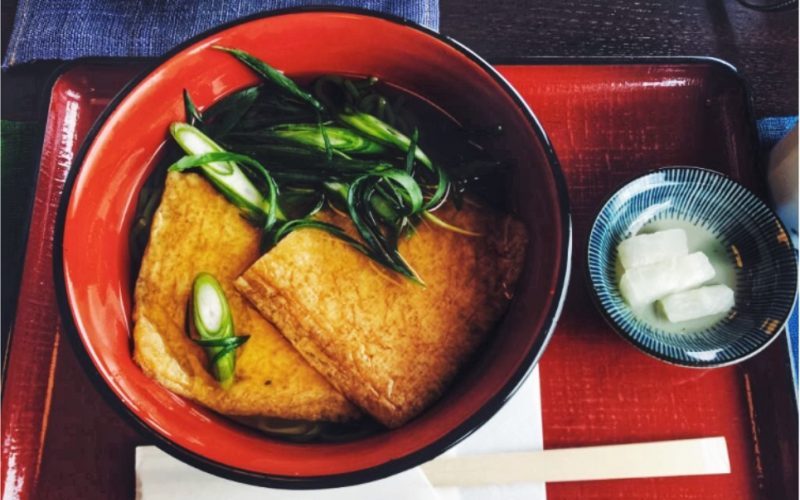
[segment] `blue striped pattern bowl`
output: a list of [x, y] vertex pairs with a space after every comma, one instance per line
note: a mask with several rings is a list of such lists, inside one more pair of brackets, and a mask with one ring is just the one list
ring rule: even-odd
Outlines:
[[[647, 174], [633, 180], [614, 193], [602, 207], [590, 231], [587, 250], [587, 274], [593, 297], [602, 314], [617, 332], [645, 352], [663, 361], [691, 367], [716, 367], [732, 364], [748, 358], [763, 349], [779, 335], [791, 311], [797, 288], [797, 260], [786, 230], [772, 211], [755, 195], [733, 180], [719, 173], [697, 167], [669, 167]], [[688, 222], [713, 235], [727, 254], [734, 272], [736, 305], [724, 318], [699, 330], [672, 332], [637, 317], [620, 296], [616, 264], [618, 243], [634, 235], [644, 226], [665, 219]]]

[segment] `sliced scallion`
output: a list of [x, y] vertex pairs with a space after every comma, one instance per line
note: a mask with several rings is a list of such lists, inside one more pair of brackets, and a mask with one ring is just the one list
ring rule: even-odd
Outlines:
[[188, 155], [171, 166], [170, 171], [180, 171], [190, 168], [199, 167], [205, 175], [220, 192], [240, 209], [250, 219], [256, 221], [267, 219], [268, 224], [270, 219], [274, 220], [277, 216], [276, 192], [277, 188], [267, 173], [267, 181], [270, 185], [270, 200], [266, 199], [234, 161], [229, 161], [235, 159], [239, 161], [247, 158], [229, 153], [198, 129], [185, 123], [176, 122], [171, 125], [170, 130], [174, 139]]
[[[325, 151], [325, 140], [318, 124], [287, 124], [272, 127], [261, 133], [260, 138], [264, 140], [274, 140], [287, 142], [315, 148], [321, 151]], [[348, 154], [363, 155], [371, 155], [382, 154], [387, 150], [384, 146], [346, 128], [324, 124], [324, 130], [327, 135], [330, 145], [334, 150]]]
[[[383, 144], [393, 146], [403, 152], [408, 152], [412, 142], [410, 138], [395, 128], [372, 115], [365, 113], [354, 112], [356, 113], [342, 113], [338, 115], [338, 119], [342, 122], [360, 133], [373, 140]], [[426, 166], [429, 170], [433, 170], [433, 163], [420, 147], [416, 146], [414, 150], [414, 157], [421, 163]]]
[[382, 232], [370, 209], [370, 201], [376, 191], [377, 184], [381, 179], [376, 176], [363, 176], [353, 182], [348, 191], [347, 205], [349, 213], [354, 225], [367, 246], [371, 250], [370, 256], [379, 263], [405, 276], [415, 283], [424, 285], [423, 281], [399, 253], [396, 246]]
[[323, 121], [321, 114], [318, 114], [317, 118], [318, 130], [321, 137], [323, 141], [324, 149], [326, 157], [326, 161], [328, 162], [332, 161], [334, 151], [327, 130], [327, 128]]
[[437, 182], [435, 191], [429, 200], [425, 203], [424, 208], [427, 211], [433, 211], [440, 207], [445, 200], [450, 190], [451, 183], [445, 171], [438, 164], [434, 166], [434, 170], [437, 176]]
[[[420, 284], [422, 280], [400, 254], [398, 248], [399, 239], [414, 234], [416, 225], [423, 221], [465, 235], [477, 234], [447, 223], [432, 213], [450, 198], [458, 208], [461, 192], [473, 176], [469, 168], [459, 169], [450, 176], [438, 163], [434, 164], [420, 147], [416, 119], [402, 104], [402, 97], [390, 100], [375, 88], [376, 78], [356, 80], [331, 75], [320, 77], [314, 86], [316, 97], [302, 88], [280, 71], [252, 55], [238, 49], [214, 47], [230, 54], [263, 78], [266, 83], [235, 91], [201, 114], [186, 91], [183, 98], [188, 124], [173, 124], [172, 135], [187, 154], [169, 167], [172, 172], [198, 167], [212, 184], [247, 216], [263, 228], [262, 243], [266, 248], [274, 245], [291, 232], [300, 229], [320, 229], [344, 241], [380, 264]], [[355, 238], [339, 226], [311, 218], [326, 205], [350, 219], [358, 234]], [[206, 347], [227, 348], [239, 341], [231, 340], [208, 344], [199, 340]], [[454, 160], [463, 163], [457, 154]]]
[[250, 336], [236, 336], [231, 310], [224, 292], [219, 282], [210, 273], [200, 273], [195, 278], [192, 289], [191, 308], [192, 324], [198, 338], [191, 337], [193, 341], [205, 349], [210, 361], [211, 369], [213, 375], [223, 388], [228, 388], [233, 383], [234, 377], [236, 357], [235, 350], [248, 340]]
[[417, 145], [419, 137], [419, 131], [415, 128], [411, 137], [409, 146], [406, 154], [405, 169], [407, 173], [413, 175], [414, 171], [414, 167]]
[[242, 119], [254, 105], [260, 94], [261, 89], [258, 85], [240, 90], [226, 96], [205, 114], [203, 118], [205, 122], [209, 122], [203, 128], [205, 132], [216, 137], [223, 136], [239, 124]]
[[218, 46], [214, 46], [216, 49], [228, 52], [253, 70], [268, 81], [271, 82], [286, 92], [296, 98], [307, 103], [320, 113], [324, 108], [320, 102], [309, 93], [303, 90], [293, 81], [278, 70], [261, 60], [242, 50]]
[[190, 95], [188, 90], [184, 88], [183, 93], [184, 105], [186, 116], [186, 121], [191, 125], [195, 125], [204, 121], [201, 114], [197, 108]]
[[287, 220], [301, 219], [310, 217], [318, 213], [325, 205], [326, 197], [324, 191], [311, 188], [286, 188], [281, 191], [278, 201], [283, 213], [286, 215]]

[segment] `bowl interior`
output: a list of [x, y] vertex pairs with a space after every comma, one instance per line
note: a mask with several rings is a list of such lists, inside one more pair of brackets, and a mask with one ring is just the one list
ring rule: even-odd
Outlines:
[[[638, 178], [617, 191], [603, 207], [591, 230], [588, 249], [588, 272], [595, 295], [606, 317], [619, 332], [647, 352], [665, 360], [691, 366], [717, 366], [741, 360], [763, 348], [778, 335], [791, 310], [796, 290], [797, 271], [794, 253], [785, 231], [769, 208], [753, 194], [733, 180], [712, 171], [689, 167], [664, 169]], [[635, 315], [619, 294], [616, 264], [618, 244], [656, 221], [667, 221], [667, 225], [688, 223], [709, 233], [720, 243], [720, 253], [732, 271], [736, 305], [728, 315], [713, 325], [683, 332], [668, 331], [654, 326]]]
[[[213, 33], [171, 55], [122, 97], [86, 145], [65, 211], [61, 254], [66, 302], [77, 333], [98, 374], [133, 415], [162, 438], [162, 444], [210, 470], [246, 480], [277, 479], [288, 482], [311, 478], [347, 476], [342, 484], [383, 476], [428, 459], [473, 429], [494, 412], [532, 366], [553, 327], [564, 290], [569, 248], [568, 215], [563, 183], [546, 140], [531, 115], [499, 77], [463, 48], [397, 21], [341, 11], [285, 13], [251, 20]], [[531, 238], [525, 267], [509, 311], [474, 365], [436, 405], [402, 428], [343, 444], [289, 444], [251, 431], [169, 392], [145, 376], [131, 360], [130, 341], [132, 304], [128, 236], [139, 189], [160, 158], [170, 122], [184, 118], [181, 91], [187, 88], [200, 108], [206, 108], [223, 96], [258, 80], [227, 54], [211, 49], [212, 44], [240, 48], [262, 58], [291, 76], [324, 74], [373, 75], [437, 104], [458, 121], [471, 124], [501, 124], [506, 131], [492, 146], [513, 162], [513, 184], [508, 193], [510, 205], [527, 227]], [[372, 476], [350, 474], [370, 470]]]

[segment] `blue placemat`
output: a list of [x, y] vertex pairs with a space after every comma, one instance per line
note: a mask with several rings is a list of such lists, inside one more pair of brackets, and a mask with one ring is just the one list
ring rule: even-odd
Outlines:
[[798, 116], [783, 116], [781, 117], [769, 117], [758, 120], [757, 124], [759, 136], [760, 144], [763, 151], [768, 151], [794, 127], [798, 122]]
[[[787, 117], [770, 117], [761, 119], [757, 122], [761, 149], [765, 154], [798, 123], [798, 116], [789, 116]], [[798, 304], [796, 300], [794, 308], [786, 327], [790, 352], [796, 391], [800, 388], [798, 384]]]
[[167, 0], [19, 0], [12, 34], [3, 65], [6, 67], [35, 60], [67, 60], [89, 56], [158, 56], [186, 39], [223, 23], [263, 11], [309, 5], [333, 5], [343, 7], [358, 7], [399, 16], [438, 31], [439, 19], [438, 0]]

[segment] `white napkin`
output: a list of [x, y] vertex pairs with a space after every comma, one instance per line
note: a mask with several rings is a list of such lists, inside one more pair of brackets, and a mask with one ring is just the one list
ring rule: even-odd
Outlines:
[[[152, 446], [136, 448], [136, 500], [218, 500], [222, 498], [234, 498], [238, 500], [308, 500], [321, 497], [320, 490], [300, 491], [271, 489], [241, 484], [214, 476], [189, 466]], [[410, 498], [422, 500], [544, 500], [546, 496], [544, 483], [538, 483], [460, 488], [433, 488], [419, 467], [388, 478], [356, 486], [324, 490], [325, 500], [395, 499], [402, 500]], [[475, 433], [446, 454], [467, 455], [484, 453], [539, 450], [543, 447], [538, 367], [510, 401], [488, 422]]]

